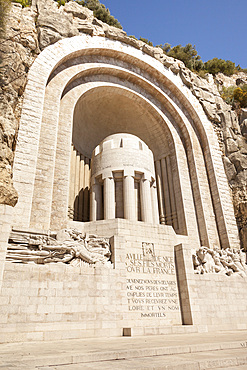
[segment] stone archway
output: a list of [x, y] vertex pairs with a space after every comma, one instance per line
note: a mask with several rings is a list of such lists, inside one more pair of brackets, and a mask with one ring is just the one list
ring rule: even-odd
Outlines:
[[[86, 35], [60, 41], [44, 50], [35, 62], [30, 72], [22, 116], [14, 172], [15, 186], [19, 192], [20, 198], [16, 211], [15, 224], [21, 227], [36, 227], [44, 230], [66, 224], [69, 182], [70, 153], [73, 122], [74, 126], [73, 143], [78, 151], [89, 158], [93, 146], [88, 139], [83, 147], [78, 141], [80, 135], [77, 127], [84, 127], [86, 134], [90, 133], [89, 126], [94, 123], [95, 127], [91, 135], [98, 145], [100, 137], [95, 115], [89, 119], [90, 112], [83, 108], [88, 100], [98, 94], [96, 112], [107, 100], [106, 91], [114, 97], [115, 103], [111, 105], [111, 115], [104, 114], [105, 124], [116, 112], [117, 96], [121, 96], [120, 100], [131, 112], [125, 112], [119, 123], [122, 131], [127, 116], [131, 117], [125, 131], [137, 134], [153, 148], [155, 158], [158, 162], [157, 168], [162, 165], [166, 150], [173, 155], [174, 173], [177, 173], [174, 192], [181, 195], [177, 213], [182, 216], [182, 228], [178, 232], [199, 238], [202, 244], [218, 245], [220, 240], [222, 247], [238, 245], [237, 231], [232, 206], [216, 136], [199, 103], [178, 77], [156, 60], [138, 50], [117, 41], [105, 40], [99, 37], [90, 37]], [[145, 131], [138, 130], [138, 125], [130, 124], [131, 120], [140, 122], [141, 112], [145, 112]], [[116, 129], [106, 124], [104, 134], [106, 136]], [[32, 136], [32, 144], [27, 143], [28, 134]], [[80, 117], [84, 118], [84, 124], [79, 126]], [[128, 107], [127, 99], [132, 102]], [[139, 107], [139, 112], [132, 107]], [[157, 178], [161, 178], [157, 171]]]

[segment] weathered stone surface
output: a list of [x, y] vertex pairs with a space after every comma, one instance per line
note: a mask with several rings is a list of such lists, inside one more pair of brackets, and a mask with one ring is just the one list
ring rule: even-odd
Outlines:
[[239, 72], [238, 74], [234, 74], [231, 76], [227, 76], [222, 73], [218, 73], [215, 77], [215, 83], [222, 86], [228, 87], [236, 85], [237, 86], [243, 83], [247, 83], [247, 75], [243, 72]]
[[1, 113], [0, 122], [0, 203], [13, 206], [16, 204], [18, 197], [17, 193], [13, 186], [12, 177], [12, 169], [15, 145], [21, 106], [22, 102], [22, 96], [25, 86], [27, 73], [39, 50], [37, 35], [37, 31], [35, 27], [35, 12], [29, 8], [22, 9], [20, 5], [13, 5], [8, 17], [8, 23], [9, 27], [7, 28], [3, 39], [0, 45], [1, 60], [0, 78], [1, 82], [0, 99], [0, 109]]
[[242, 121], [240, 128], [241, 126], [241, 132], [244, 137], [247, 138], [247, 119], [245, 119], [244, 121], [243, 119], [243, 123]]
[[227, 154], [228, 152], [229, 154], [235, 152], [237, 152], [239, 149], [237, 144], [235, 140], [231, 138], [228, 138], [226, 141]]
[[36, 24], [39, 36], [39, 42], [41, 51], [47, 46], [57, 41], [63, 37], [70, 37], [74, 36], [78, 34], [78, 29], [74, 26], [73, 21], [73, 16], [72, 12], [65, 12], [62, 7], [58, 8], [56, 4], [51, 0], [40, 1], [38, 0], [37, 5], [38, 15]]
[[108, 26], [105, 30], [105, 36], [111, 39], [123, 41], [127, 35], [123, 30], [110, 26]]
[[223, 161], [225, 169], [226, 174], [229, 182], [233, 179], [234, 179], [237, 173], [237, 172], [234, 165], [230, 160], [228, 157], [223, 157]]
[[221, 118], [218, 111], [217, 106], [213, 103], [207, 102], [209, 101], [204, 101], [202, 97], [200, 100], [199, 100], [202, 105], [205, 112], [208, 117], [211, 121], [219, 123], [221, 122]]
[[75, 17], [82, 19], [93, 18], [93, 11], [92, 11], [87, 8], [83, 7], [78, 4], [74, 2], [70, 2], [65, 4], [64, 8], [63, 8], [65, 12], [70, 13]]
[[94, 26], [86, 21], [79, 20], [77, 23], [77, 27], [78, 31], [84, 33], [92, 35], [94, 30]]
[[231, 161], [233, 163], [236, 168], [237, 172], [239, 172], [247, 169], [247, 157], [242, 155], [241, 154], [240, 152], [236, 152], [229, 155], [230, 162]]

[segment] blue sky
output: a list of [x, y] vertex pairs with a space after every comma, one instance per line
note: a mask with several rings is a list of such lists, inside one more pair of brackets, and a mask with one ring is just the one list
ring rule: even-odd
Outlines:
[[100, 0], [110, 11], [113, 16], [119, 20], [127, 34], [146, 38], [153, 42], [154, 45], [163, 44], [167, 42], [173, 46], [180, 44], [184, 46], [188, 43], [195, 45], [198, 53], [204, 62], [215, 57], [232, 61], [243, 68], [247, 68], [247, 0], [209, 0], [205, 1], [195, 0], [154, 0], [150, 1], [146, 0]]

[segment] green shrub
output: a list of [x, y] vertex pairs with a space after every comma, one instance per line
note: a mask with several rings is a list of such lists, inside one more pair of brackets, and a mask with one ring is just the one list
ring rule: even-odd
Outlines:
[[229, 104], [236, 107], [246, 108], [247, 106], [247, 84], [243, 84], [238, 87], [234, 86], [227, 87], [229, 88], [223, 87], [221, 93], [221, 97]]
[[221, 97], [225, 100], [225, 102], [232, 105], [234, 100], [233, 94], [235, 89], [236, 89], [236, 86], [232, 86], [228, 87], [227, 88], [223, 86], [220, 95], [221, 93]]
[[12, 0], [12, 2], [21, 4], [23, 8], [24, 7], [27, 7], [31, 5], [32, 1], [30, 0]]
[[149, 45], [149, 46], [153, 46], [153, 43], [147, 39], [145, 38], [140, 37], [139, 40]]
[[236, 68], [235, 63], [232, 62], [228, 60], [226, 61], [222, 59], [214, 58], [205, 63], [205, 69], [210, 73], [214, 75], [220, 72], [228, 76], [232, 75], [236, 70]]
[[193, 71], [195, 71], [199, 72], [199, 71], [204, 69], [204, 65], [201, 59], [196, 50], [195, 45], [189, 44], [183, 47], [184, 46], [179, 45], [172, 47], [171, 46], [171, 45], [166, 43], [164, 46], [161, 46], [163, 50], [167, 55], [176, 59], [178, 59], [184, 62], [185, 66]]
[[246, 108], [247, 106], [247, 85], [241, 85], [241, 87], [237, 87], [234, 91], [233, 95], [234, 99], [234, 101], [238, 101], [240, 105], [241, 108]]

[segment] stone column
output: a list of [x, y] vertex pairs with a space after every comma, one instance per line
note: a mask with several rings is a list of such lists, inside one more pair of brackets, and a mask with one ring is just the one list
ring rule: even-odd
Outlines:
[[98, 183], [93, 183], [90, 190], [91, 192], [91, 196], [90, 215], [90, 221], [94, 221], [99, 220], [101, 219], [102, 211], [102, 198], [101, 185]]
[[74, 192], [75, 196], [74, 205], [74, 218], [77, 222], [79, 220], [78, 215], [79, 217], [79, 194], [80, 176], [80, 154], [77, 150], [76, 152], [76, 156], [75, 171], [75, 175]]
[[141, 203], [141, 213], [142, 221], [149, 223], [153, 223], [152, 204], [151, 198], [151, 194], [150, 181], [144, 178], [145, 179], [141, 179], [141, 184], [140, 182], [141, 188], [140, 187]]
[[153, 219], [153, 223], [155, 224], [159, 224], [159, 211], [158, 206], [157, 193], [157, 189], [155, 183], [151, 186], [151, 193], [152, 203]]
[[176, 203], [174, 191], [173, 182], [173, 178], [172, 171], [171, 167], [170, 158], [171, 157], [167, 156], [167, 167], [169, 186], [170, 192], [171, 210], [172, 224], [175, 230], [179, 229], [178, 228], [178, 224], [176, 208]]
[[89, 160], [86, 156], [84, 159], [85, 166], [84, 167], [84, 186], [83, 205], [83, 214], [84, 220], [82, 221], [88, 221], [89, 200], [89, 191], [90, 175]]
[[167, 171], [166, 166], [166, 159], [164, 158], [162, 159], [161, 160], [162, 177], [163, 181], [163, 188], [165, 204], [165, 208], [166, 222], [167, 225], [172, 225], [171, 208], [170, 201], [169, 188]]
[[161, 164], [159, 160], [155, 162], [156, 173], [157, 191], [158, 195], [159, 213], [160, 224], [165, 224], [165, 216], [164, 201], [163, 188], [162, 183], [162, 179]]
[[114, 219], [115, 217], [115, 187], [114, 178], [112, 177], [106, 177], [104, 180], [104, 219]]
[[124, 205], [124, 217], [125, 219], [137, 221], [136, 213], [136, 206], [134, 188], [134, 177], [129, 175], [124, 177], [123, 182]]
[[82, 155], [80, 155], [80, 177], [79, 194], [79, 221], [83, 221], [83, 198], [84, 180], [84, 156]]
[[70, 179], [69, 198], [69, 218], [73, 220], [74, 216], [74, 209], [75, 191], [75, 175], [76, 157], [76, 151], [74, 148], [73, 144], [72, 144], [71, 148], [71, 152], [70, 171]]

